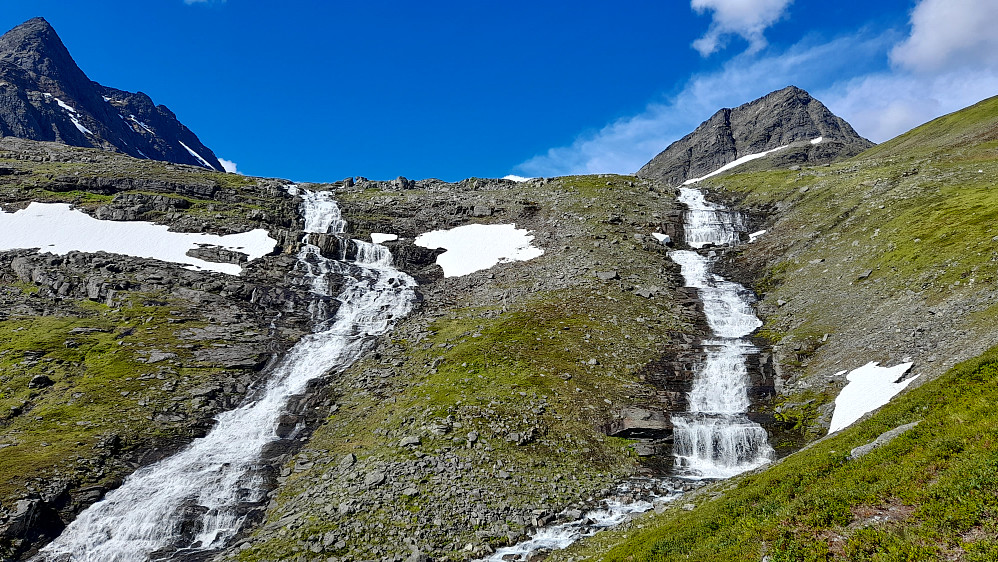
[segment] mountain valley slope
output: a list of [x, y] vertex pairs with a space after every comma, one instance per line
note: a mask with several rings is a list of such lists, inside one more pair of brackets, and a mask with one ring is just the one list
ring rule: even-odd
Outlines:
[[[916, 387], [853, 426], [818, 441], [766, 469], [706, 487], [662, 511], [552, 556], [552, 560], [602, 559], [607, 560], [995, 560], [998, 540], [994, 409], [998, 335], [994, 328], [998, 242], [994, 188], [998, 183], [998, 98], [993, 98], [935, 120], [850, 159], [827, 166], [733, 172], [704, 182], [713, 196], [748, 210], [766, 232], [731, 258], [728, 268], [754, 278], [766, 324], [760, 333], [774, 343], [780, 393], [775, 409], [778, 417], [795, 424], [809, 442], [825, 436], [834, 396], [844, 383], [840, 371], [878, 360], [887, 366], [911, 359]], [[864, 455], [856, 449], [891, 429], [917, 422], [915, 428]]]
[[[307, 188], [333, 191], [356, 239], [378, 232], [400, 236], [389, 244], [398, 265], [420, 282], [418, 307], [356, 365], [313, 386], [281, 424], [305, 429], [287, 434], [271, 464], [268, 505], [253, 506], [256, 522], [218, 559], [263, 560], [467, 560], [522, 538], [538, 527], [583, 510], [626, 478], [669, 470], [669, 436], [620, 430], [641, 415], [681, 410], [705, 327], [699, 299], [687, 289], [655, 232], [681, 240], [681, 211], [674, 184], [633, 176], [597, 175], [513, 181], [473, 178], [460, 182], [351, 179]], [[991, 415], [986, 407], [993, 383], [995, 241], [992, 191], [998, 173], [994, 98], [843, 161], [810, 166], [775, 155], [701, 182], [711, 197], [747, 212], [752, 227], [768, 231], [748, 244], [721, 250], [727, 276], [755, 286], [764, 325], [756, 340], [774, 351], [753, 369], [754, 410], [783, 454], [823, 436], [842, 377], [834, 374], [875, 360], [891, 365], [911, 357], [921, 384], [869, 419], [755, 474], [711, 485], [658, 514], [584, 542], [551, 558], [668, 559], [871, 559], [881, 545], [915, 557], [986, 556], [995, 539]], [[289, 181], [238, 176], [58, 144], [0, 138], [0, 204], [7, 213], [32, 201], [69, 202], [98, 218], [158, 221], [180, 231], [238, 232], [264, 227], [278, 243], [273, 254], [247, 264], [241, 276], [191, 272], [173, 264], [102, 254], [57, 257], [20, 250], [0, 253], [0, 361], [4, 376], [0, 409], [0, 558], [15, 560], [43, 542], [124, 476], [204, 432], [217, 411], [235, 405], [266, 372], [268, 360], [309, 331], [311, 322], [294, 256], [304, 234]], [[422, 231], [471, 224], [511, 224], [530, 229], [544, 255], [459, 277], [443, 277], [434, 252], [411, 243]], [[918, 428], [855, 462], [847, 453], [887, 430], [921, 419]], [[334, 236], [312, 235], [309, 239], [331, 257], [342, 249]]]

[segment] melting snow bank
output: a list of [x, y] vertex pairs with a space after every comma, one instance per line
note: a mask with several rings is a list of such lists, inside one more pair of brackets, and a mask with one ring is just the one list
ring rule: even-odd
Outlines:
[[[615, 527], [627, 521], [636, 515], [652, 510], [658, 504], [674, 500], [680, 496], [682, 492], [674, 487], [664, 487], [667, 481], [655, 480], [636, 480], [619, 486], [613, 496], [602, 501], [602, 507], [581, 514], [577, 511], [571, 520], [539, 529], [531, 538], [515, 545], [499, 549], [489, 557], [477, 562], [523, 561], [533, 559], [532, 555], [545, 553], [566, 548], [581, 539], [594, 535], [603, 530]], [[563, 517], [569, 512], [562, 512]]]
[[385, 242], [398, 240], [398, 235], [394, 234], [378, 233], [372, 232], [370, 235], [373, 244], [381, 244]]
[[[916, 379], [917, 375], [904, 380], [900, 380], [910, 369], [914, 363], [909, 362], [890, 367], [879, 367], [877, 362], [871, 362], [850, 372], [847, 376], [848, 383], [835, 400], [835, 406], [829, 430], [832, 433], [849, 426], [866, 414], [884, 405]], [[846, 372], [842, 371], [838, 375]]]
[[533, 236], [525, 229], [516, 229], [514, 224], [485, 225], [481, 224], [471, 224], [451, 229], [434, 231], [419, 235], [414, 241], [417, 246], [434, 249], [443, 247], [447, 251], [437, 257], [437, 263], [444, 271], [444, 277], [463, 276], [477, 271], [487, 269], [499, 263], [514, 261], [526, 261], [543, 255], [544, 251], [532, 245]]
[[208, 161], [195, 151], [183, 142], [178, 140], [179, 144], [184, 148], [194, 157], [205, 167], [211, 170], [215, 170], [214, 166], [208, 163]]
[[271, 253], [277, 243], [263, 228], [242, 233], [223, 236], [205, 234], [170, 232], [167, 226], [141, 221], [109, 221], [96, 219], [63, 203], [42, 203], [32, 202], [25, 209], [12, 213], [0, 212], [0, 250], [39, 248], [43, 252], [63, 255], [73, 250], [91, 253], [100, 251], [182, 264], [193, 270], [209, 270], [238, 276], [242, 268], [237, 264], [211, 262], [187, 256], [187, 252], [202, 246], [218, 246], [247, 255], [250, 261]]
[[701, 177], [688, 179], [682, 185], [689, 185], [714, 176], [734, 168], [750, 161], [755, 160], [784, 149], [790, 145], [783, 145], [767, 151], [743, 156]]
[[513, 174], [505, 175], [502, 179], [511, 180], [517, 182], [524, 182], [529, 181], [537, 178], [529, 177], [525, 177]]

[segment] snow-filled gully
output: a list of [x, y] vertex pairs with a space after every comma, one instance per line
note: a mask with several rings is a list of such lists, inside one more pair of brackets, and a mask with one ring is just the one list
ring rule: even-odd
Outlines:
[[[320, 307], [312, 311], [316, 320], [315, 331], [295, 345], [269, 375], [268, 384], [238, 408], [220, 415], [212, 431], [175, 455], [135, 472], [118, 488], [80, 514], [55, 541], [44, 547], [34, 561], [128, 562], [155, 559], [186, 559], [223, 547], [240, 530], [249, 508], [264, 501], [262, 450], [277, 439], [276, 422], [291, 397], [303, 393], [309, 380], [346, 368], [363, 353], [372, 338], [387, 331], [397, 319], [409, 313], [414, 299], [414, 279], [392, 267], [390, 253], [382, 246], [354, 240], [359, 249], [354, 263], [323, 258], [316, 247], [304, 242], [298, 258], [319, 305], [329, 297], [326, 276], [334, 273], [345, 277], [345, 287], [338, 297], [341, 306], [330, 319]], [[345, 224], [334, 201], [326, 194], [291, 188], [291, 193], [302, 197], [306, 233], [343, 233]]]
[[[751, 308], [752, 294], [742, 286], [711, 273], [712, 259], [692, 250], [675, 250], [669, 256], [679, 265], [687, 285], [698, 290], [713, 337], [703, 343], [706, 360], [696, 366], [693, 386], [688, 395], [690, 412], [673, 415], [675, 475], [688, 481], [727, 478], [770, 462], [775, 456], [764, 429], [747, 418], [746, 413], [749, 406], [747, 358], [759, 351], [745, 338], [762, 324]], [[675, 500], [681, 493], [664, 479], [655, 485], [635, 480], [620, 485], [614, 496], [603, 501], [602, 507], [586, 513], [579, 519], [539, 529], [529, 540], [499, 550], [485, 560], [492, 562], [523, 560], [540, 551], [562, 549], [583, 538], [626, 521], [633, 515], [652, 510], [657, 503]], [[706, 201], [702, 192], [693, 188], [681, 187], [679, 201], [687, 206], [684, 224], [687, 245], [698, 250], [708, 245], [723, 246], [739, 243], [743, 227], [741, 215]]]

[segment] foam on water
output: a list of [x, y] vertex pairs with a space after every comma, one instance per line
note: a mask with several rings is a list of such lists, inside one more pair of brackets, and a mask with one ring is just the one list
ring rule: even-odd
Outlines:
[[[695, 251], [678, 250], [670, 253], [670, 257], [679, 264], [687, 286], [697, 288], [707, 321], [716, 339], [703, 342], [706, 357], [695, 369], [694, 385], [688, 395], [689, 413], [672, 415], [675, 465], [678, 474], [690, 478], [726, 478], [770, 462], [775, 456], [764, 429], [745, 415], [749, 407], [747, 357], [759, 351], [744, 338], [763, 324], [751, 308], [752, 294], [742, 286], [711, 273], [712, 259]], [[741, 216], [707, 201], [699, 190], [683, 187], [679, 200], [688, 206], [684, 227], [689, 245], [698, 249], [708, 245], [723, 246], [738, 243], [743, 226]]]

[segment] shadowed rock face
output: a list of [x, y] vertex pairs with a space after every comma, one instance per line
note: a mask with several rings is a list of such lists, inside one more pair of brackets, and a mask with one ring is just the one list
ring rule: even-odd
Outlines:
[[[811, 163], [823, 163], [857, 154], [874, 145], [868, 140], [859, 136], [847, 122], [829, 111], [827, 107], [800, 88], [790, 86], [735, 108], [722, 108], [690, 134], [673, 143], [644, 166], [636, 175], [642, 177], [662, 180], [671, 185], [678, 185], [687, 179], [703, 176], [738, 158], [786, 145], [795, 145], [772, 156], [776, 165]], [[812, 145], [809, 141], [818, 137], [824, 138], [821, 143]]]
[[[11, 136], [42, 141], [55, 141], [74, 146], [99, 148], [136, 157], [200, 166], [221, 171], [222, 167], [214, 154], [163, 105], [156, 106], [144, 93], [132, 93], [104, 86], [90, 80], [78, 66], [50, 24], [42, 18], [35, 18], [16, 27], [0, 37], [0, 136]], [[201, 160], [184, 148], [184, 143], [199, 155]]]

